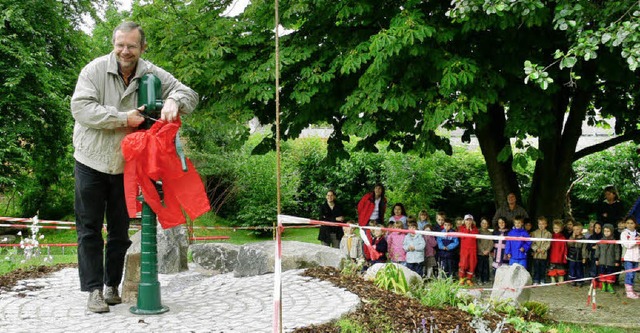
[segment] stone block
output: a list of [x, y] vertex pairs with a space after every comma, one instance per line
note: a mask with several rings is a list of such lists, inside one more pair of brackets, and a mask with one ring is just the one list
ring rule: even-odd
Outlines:
[[[339, 268], [341, 256], [340, 250], [318, 244], [313, 244], [294, 241], [282, 241], [282, 271], [320, 266], [327, 266]], [[237, 263], [234, 272], [234, 277], [241, 277], [259, 275], [274, 272], [275, 254], [275, 241], [266, 241], [268, 242], [252, 243], [244, 245], [239, 250]]]
[[210, 274], [218, 274], [231, 272], [235, 269], [238, 259], [238, 254], [241, 246], [239, 245], [224, 243], [203, 243], [201, 244], [192, 244], [189, 248], [192, 254], [192, 260], [199, 268]]
[[522, 287], [528, 286], [532, 284], [532, 278], [526, 268], [518, 264], [500, 266], [496, 271], [493, 287], [491, 295], [491, 299], [499, 301], [509, 301], [521, 304], [529, 300], [531, 293], [531, 289]]

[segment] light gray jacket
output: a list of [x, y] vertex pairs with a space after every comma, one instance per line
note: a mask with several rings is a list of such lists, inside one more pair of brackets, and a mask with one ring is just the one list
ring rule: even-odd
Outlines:
[[124, 160], [121, 150], [120, 144], [125, 135], [133, 132], [135, 128], [127, 127], [127, 112], [136, 108], [138, 96], [137, 92], [140, 79], [144, 74], [152, 73], [158, 77], [162, 83], [162, 100], [170, 98], [176, 101], [182, 114], [191, 113], [197, 105], [199, 99], [198, 94], [180, 82], [166, 71], [143, 59], [138, 60], [135, 76], [127, 88], [119, 74], [115, 55], [112, 51], [110, 54], [97, 58], [84, 67], [79, 76], [75, 90], [71, 100], [71, 111], [75, 121], [73, 137], [74, 157], [77, 161], [95, 170], [109, 174], [122, 174], [124, 169]]

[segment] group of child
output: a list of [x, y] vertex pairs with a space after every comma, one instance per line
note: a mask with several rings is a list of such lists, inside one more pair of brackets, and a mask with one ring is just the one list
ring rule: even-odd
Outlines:
[[[476, 283], [483, 285], [489, 283], [491, 267], [495, 270], [502, 265], [520, 264], [531, 271], [534, 285], [545, 283], [548, 279], [551, 283], [562, 282], [567, 278], [575, 286], [583, 286], [585, 274], [589, 277], [599, 277], [595, 280], [602, 285], [602, 290], [612, 292], [617, 276], [608, 274], [620, 271], [624, 265], [625, 270], [637, 268], [640, 261], [640, 235], [636, 230], [637, 222], [634, 217], [628, 217], [615, 228], [610, 224], [590, 224], [587, 235], [583, 234], [583, 225], [571, 219], [566, 222], [560, 219], [552, 220], [552, 231], [548, 231], [548, 220], [544, 217], [538, 217], [536, 230], [528, 219], [518, 216], [513, 221], [513, 226], [504, 218], [498, 218], [496, 226], [490, 231], [490, 220], [484, 217], [480, 219], [480, 229], [471, 214], [455, 219], [455, 223], [442, 212], [436, 214], [436, 223], [431, 223], [426, 209], [419, 212], [417, 220], [407, 215], [403, 205], [399, 203], [393, 206], [393, 213], [386, 227], [392, 229], [422, 230], [444, 232], [442, 236], [423, 235], [392, 230], [386, 234], [382, 229], [373, 229], [370, 250], [363, 253], [363, 243], [360, 236], [354, 234], [352, 227], [345, 227], [340, 247], [345, 256], [355, 261], [366, 259], [367, 264], [383, 263], [388, 261], [406, 266], [426, 278], [432, 278], [440, 272], [449, 277], [454, 277], [456, 268], [459, 283], [472, 286], [476, 276]], [[495, 240], [472, 237], [448, 236], [452, 232], [474, 235], [490, 235], [542, 239], [549, 241], [505, 240]], [[640, 298], [632, 289], [635, 272], [626, 272], [625, 285], [627, 298]], [[597, 243], [574, 242], [586, 239], [597, 240]], [[623, 244], [615, 244], [615, 240], [622, 240]]]

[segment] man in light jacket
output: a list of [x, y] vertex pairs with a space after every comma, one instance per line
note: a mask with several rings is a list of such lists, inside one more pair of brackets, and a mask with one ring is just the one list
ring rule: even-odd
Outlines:
[[[123, 179], [124, 161], [120, 145], [124, 136], [134, 131], [145, 120], [137, 106], [137, 94], [140, 78], [147, 73], [154, 73], [162, 83], [162, 97], [164, 105], [161, 111], [161, 120], [171, 122], [178, 119], [178, 113], [186, 114], [192, 112], [198, 103], [198, 95], [167, 72], [147, 61], [140, 58], [146, 47], [145, 33], [137, 23], [125, 22], [114, 29], [112, 41], [114, 48], [110, 54], [94, 59], [81, 70], [71, 102], [71, 112], [75, 121], [73, 136], [75, 167], [75, 208], [78, 243], [78, 259], [81, 290], [90, 293], [87, 307], [89, 311], [100, 313], [109, 311], [109, 305], [121, 303], [118, 288], [122, 278], [125, 254], [131, 243], [128, 236], [129, 222], [125, 200]], [[101, 232], [105, 216], [107, 223], [107, 238], [105, 247]]]

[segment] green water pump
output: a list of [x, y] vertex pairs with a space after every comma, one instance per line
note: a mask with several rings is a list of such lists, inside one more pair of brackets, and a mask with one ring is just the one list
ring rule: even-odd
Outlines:
[[[145, 108], [142, 114], [145, 119], [143, 123], [137, 128], [142, 129], [148, 129], [160, 118], [162, 109], [164, 105], [162, 98], [162, 84], [159, 78], [151, 73], [147, 73], [140, 80], [138, 91], [138, 107], [145, 106]], [[186, 160], [178, 132], [176, 133], [175, 142], [176, 151], [181, 162], [182, 170], [186, 172], [187, 168]]]
[[[130, 307], [130, 313], [141, 315], [152, 315], [166, 313], [170, 309], [161, 304], [160, 284], [158, 280], [157, 239], [156, 233], [157, 229], [156, 215], [141, 195], [137, 199], [142, 202], [142, 220], [140, 281], [138, 287], [137, 305]], [[146, 106], [142, 114], [145, 120], [138, 129], [148, 129], [159, 119], [163, 105], [162, 94], [162, 84], [158, 77], [152, 74], [146, 74], [141, 78], [138, 91], [138, 107]], [[182, 164], [183, 171], [187, 171], [186, 160], [178, 134], [176, 133], [175, 142], [176, 150]], [[158, 180], [156, 187], [162, 199], [162, 183]]]
[[138, 127], [141, 129], [149, 129], [156, 120], [160, 118], [160, 112], [163, 107], [162, 92], [162, 85], [160, 79], [153, 74], [149, 73], [144, 75], [140, 80], [138, 91], [138, 107], [145, 106], [145, 110], [141, 113], [145, 117], [145, 121]]

